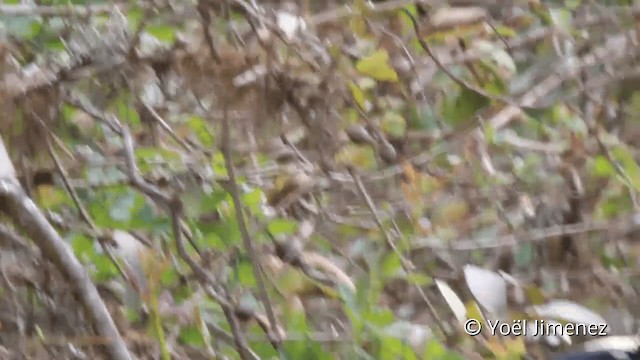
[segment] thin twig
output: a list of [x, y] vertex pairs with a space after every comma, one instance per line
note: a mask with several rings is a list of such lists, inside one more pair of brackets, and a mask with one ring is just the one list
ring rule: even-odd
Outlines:
[[418, 43], [431, 59], [433, 60], [437, 67], [457, 84], [461, 87], [476, 93], [488, 99], [500, 101], [515, 107], [519, 107], [513, 100], [503, 96], [492, 95], [483, 89], [469, 83], [451, 72], [441, 61], [425, 40], [420, 35], [420, 30], [418, 21], [407, 9], [403, 9], [403, 12], [409, 17], [412, 22]]
[[216, 286], [216, 280], [189, 255], [184, 246], [183, 237], [186, 227], [182, 220], [183, 206], [181, 200], [176, 196], [170, 196], [151, 185], [146, 183], [140, 176], [133, 155], [133, 142], [130, 134], [128, 128], [120, 125], [120, 129], [123, 136], [129, 176], [131, 182], [154, 200], [160, 205], [169, 210], [171, 214], [172, 224], [176, 247], [180, 256], [189, 266], [196, 275], [200, 281], [204, 283], [205, 292], [221, 306], [233, 331], [234, 341], [243, 360], [248, 359], [257, 359], [251, 350], [247, 346], [242, 334], [238, 329], [237, 318], [235, 315], [238, 311], [227, 300], [214, 289]]
[[243, 334], [239, 331], [238, 320], [232, 305], [223, 296], [213, 289], [216, 284], [216, 280], [189, 255], [186, 250], [182, 238], [183, 231], [181, 227], [182, 221], [182, 203], [179, 198], [174, 197], [170, 203], [173, 233], [176, 247], [180, 256], [189, 266], [196, 275], [204, 284], [205, 292], [212, 298], [219, 303], [231, 328], [234, 342], [242, 360], [255, 359], [248, 347], [246, 340]]
[[[248, 231], [244, 216], [242, 203], [240, 199], [234, 166], [231, 158], [230, 137], [230, 120], [228, 116], [228, 104], [226, 101], [224, 105], [224, 111], [225, 115], [223, 120], [222, 141], [221, 151], [223, 155], [229, 178], [229, 188], [233, 201], [238, 224], [243, 241], [244, 246], [252, 263], [252, 267], [258, 288], [260, 298], [264, 305], [269, 321], [271, 330], [277, 329], [277, 323], [265, 285], [259, 260], [256, 254], [251, 237]], [[279, 343], [279, 335], [275, 331], [269, 336], [275, 336], [274, 340]]]
[[143, 179], [135, 162], [133, 140], [127, 126], [121, 126], [121, 131], [123, 135], [124, 147], [126, 157], [125, 157], [127, 165], [127, 174], [131, 184], [138, 189], [151, 198], [166, 206], [171, 202], [171, 198], [155, 187], [149, 184]]
[[215, 47], [214, 41], [210, 31], [211, 23], [211, 16], [209, 10], [208, 2], [203, 0], [199, 0], [197, 4], [197, 9], [202, 19], [201, 23], [204, 36], [210, 53], [215, 62], [219, 65], [222, 64], [222, 60], [218, 52]]
[[409, 260], [405, 258], [403, 254], [399, 251], [394, 241], [386, 230], [376, 209], [375, 205], [373, 201], [367, 192], [359, 176], [356, 174], [354, 169], [348, 168], [349, 173], [353, 179], [358, 191], [360, 195], [365, 201], [369, 209], [372, 214], [377, 225], [382, 232], [387, 244], [391, 250], [395, 253], [404, 265], [413, 270], [415, 267]]
[[[82, 203], [76, 191], [71, 185], [66, 171], [63, 167], [48, 137], [46, 140], [49, 154], [51, 157], [57, 170], [61, 177], [65, 188], [67, 192], [71, 197], [82, 219], [90, 227], [93, 237], [99, 239], [101, 238], [101, 230], [97, 227]], [[124, 270], [121, 267], [109, 247], [104, 241], [98, 240], [102, 248], [119, 273], [127, 283], [131, 281]]]
[[[372, 200], [354, 169], [349, 168], [349, 172], [352, 177], [361, 196], [367, 204], [373, 216], [375, 221], [382, 233], [388, 245], [400, 259], [400, 262], [403, 269], [407, 274], [411, 274], [415, 269], [414, 265], [400, 253], [391, 237], [388, 233], [377, 212], [375, 205]], [[444, 325], [444, 323], [436, 311], [435, 307], [426, 295], [420, 286], [414, 284], [414, 286], [427, 306], [430, 314], [444, 336], [449, 336]]]
[[146, 110], [151, 114], [153, 119], [158, 122], [159, 125], [182, 147], [188, 152], [192, 151], [192, 147], [179, 137], [167, 122], [159, 115], [155, 109], [146, 103], [142, 102]]

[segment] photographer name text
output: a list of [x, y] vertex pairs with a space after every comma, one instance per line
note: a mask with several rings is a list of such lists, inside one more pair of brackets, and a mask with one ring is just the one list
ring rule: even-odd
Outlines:
[[607, 336], [607, 324], [564, 323], [564, 324], [542, 320], [515, 320], [511, 322], [492, 320], [488, 320], [483, 323], [475, 319], [469, 319], [464, 324], [464, 331], [469, 335], [474, 336], [486, 331], [493, 336]]

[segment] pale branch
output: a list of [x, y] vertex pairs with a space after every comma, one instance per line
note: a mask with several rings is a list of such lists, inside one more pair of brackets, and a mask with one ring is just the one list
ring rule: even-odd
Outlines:
[[[67, 279], [69, 284], [85, 309], [91, 323], [98, 334], [108, 340], [106, 344], [106, 350], [112, 359], [123, 360], [133, 359], [109, 312], [89, 274], [77, 258], [68, 244], [62, 239], [37, 206], [25, 193], [15, 176], [1, 176], [0, 181], [0, 211], [23, 229], [39, 248], [44, 257], [53, 262], [57, 268]], [[3, 145], [0, 153], [7, 152]]]

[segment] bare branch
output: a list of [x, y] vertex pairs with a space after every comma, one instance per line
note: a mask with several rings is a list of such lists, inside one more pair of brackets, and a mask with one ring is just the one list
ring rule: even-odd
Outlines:
[[[228, 115], [228, 103], [223, 104], [225, 114], [223, 122], [223, 139], [222, 150], [226, 167], [229, 177], [230, 186], [230, 191], [233, 201], [239, 228], [242, 236], [243, 242], [249, 257], [251, 259], [254, 276], [258, 285], [259, 295], [264, 305], [270, 324], [270, 328], [275, 331], [277, 324], [271, 303], [268, 296], [262, 275], [262, 271], [259, 260], [254, 249], [252, 240], [247, 228], [244, 217], [242, 201], [241, 203], [233, 162], [231, 158], [230, 137], [230, 121]], [[274, 344], [278, 344], [280, 341], [278, 332], [272, 332], [269, 336], [274, 336]]]
[[15, 178], [6, 178], [0, 178], [0, 210], [12, 219], [15, 223], [19, 224], [40, 249], [43, 255], [55, 264], [58, 269], [68, 280], [69, 284], [77, 295], [98, 334], [107, 339], [106, 349], [112, 359], [123, 360], [132, 359], [127, 347], [88, 273], [76, 257], [70, 247], [58, 234], [35, 204], [25, 193]]

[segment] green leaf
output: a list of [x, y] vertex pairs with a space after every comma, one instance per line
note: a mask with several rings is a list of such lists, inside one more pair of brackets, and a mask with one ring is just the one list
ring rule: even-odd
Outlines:
[[22, 39], [31, 40], [35, 35], [39, 33], [41, 26], [41, 18], [32, 16], [24, 17], [0, 16], [0, 24], [4, 24], [3, 29], [5, 29], [8, 34], [16, 37]]
[[490, 124], [486, 124], [484, 127], [484, 134], [486, 141], [490, 144], [494, 144], [496, 140], [496, 129], [492, 126]]
[[551, 120], [556, 123], [564, 125], [574, 133], [586, 135], [588, 131], [587, 126], [583, 119], [578, 115], [574, 112], [569, 109], [566, 105], [562, 104], [558, 104], [552, 108], [550, 115]]
[[415, 128], [417, 130], [435, 130], [439, 128], [439, 120], [434, 110], [431, 106], [421, 106], [419, 107], [412, 107], [408, 109], [409, 114], [408, 117], [411, 128]]
[[592, 173], [598, 177], [612, 177], [615, 173], [615, 169], [609, 161], [605, 156], [599, 155], [593, 159], [591, 166]]
[[379, 309], [381, 308], [370, 311], [366, 315], [364, 319], [372, 325], [380, 327], [391, 325], [394, 321], [395, 317], [392, 311], [385, 309]]
[[389, 64], [389, 55], [385, 49], [381, 49], [357, 62], [356, 67], [357, 70], [364, 75], [368, 76], [380, 81], [389, 81], [394, 82], [398, 80], [397, 74], [393, 68]]
[[222, 153], [221, 152], [217, 152], [213, 154], [212, 153], [211, 164], [211, 165], [215, 175], [223, 177], [228, 175], [227, 170], [225, 166], [224, 157]]
[[168, 161], [172, 161], [177, 162], [181, 160], [178, 154], [170, 150], [157, 147], [137, 147], [135, 150], [135, 157], [137, 162], [151, 162]]
[[249, 192], [242, 194], [242, 200], [244, 204], [252, 210], [258, 210], [261, 205], [263, 204], [264, 194], [261, 189], [257, 188]]
[[180, 277], [176, 268], [172, 267], [167, 267], [163, 272], [161, 276], [161, 281], [163, 285], [172, 285], [177, 283]]
[[141, 124], [139, 115], [137, 111], [131, 106], [130, 101], [132, 95], [126, 92], [123, 92], [116, 102], [115, 107], [118, 115], [120, 119], [134, 126], [134, 128]]
[[284, 219], [277, 219], [272, 221], [268, 224], [268, 228], [269, 232], [275, 236], [280, 234], [287, 235], [291, 235], [297, 230], [298, 226], [297, 222]]
[[446, 350], [444, 347], [437, 339], [434, 338], [427, 341], [422, 357], [422, 358], [427, 359], [443, 359], [446, 354]]
[[626, 174], [629, 178], [633, 187], [637, 190], [640, 190], [640, 167], [636, 162], [632, 154], [625, 147], [619, 146], [612, 149], [612, 153], [615, 159], [619, 162], [623, 169]]
[[501, 36], [506, 37], [514, 37], [518, 34], [515, 30], [510, 27], [502, 25], [496, 25], [495, 28], [496, 32]]
[[38, 202], [44, 209], [52, 210], [66, 202], [68, 198], [66, 192], [60, 189], [53, 186], [45, 185], [41, 185], [37, 187], [38, 198]]
[[394, 278], [403, 275], [404, 273], [400, 259], [396, 253], [390, 251], [385, 257], [382, 263], [381, 270], [381, 275], [385, 278]]
[[404, 118], [400, 115], [394, 112], [388, 111], [384, 116], [382, 120], [381, 127], [384, 132], [389, 135], [393, 138], [401, 138], [405, 135], [407, 126]]
[[197, 326], [190, 326], [182, 328], [179, 335], [179, 339], [183, 344], [188, 345], [200, 347], [205, 345], [204, 339], [200, 331]]
[[330, 360], [335, 358], [332, 354], [328, 353], [321, 345], [316, 342], [312, 342], [311, 340], [286, 342], [283, 346], [285, 353], [289, 356], [288, 359]]
[[205, 120], [200, 117], [192, 116], [187, 121], [188, 126], [194, 133], [197, 137], [201, 145], [207, 148], [213, 146], [214, 142], [214, 138], [210, 129], [209, 124]]
[[336, 154], [335, 159], [338, 164], [352, 166], [365, 169], [371, 169], [375, 167], [375, 152], [370, 146], [366, 145], [349, 144], [345, 146]]
[[71, 246], [77, 256], [81, 259], [85, 260], [91, 257], [95, 253], [95, 249], [93, 240], [81, 234], [75, 234], [71, 240]]
[[137, 8], [132, 8], [134, 9], [130, 9], [127, 13], [127, 20], [129, 28], [134, 29], [136, 29], [140, 23], [141, 20], [143, 15], [143, 11], [141, 9]]
[[442, 106], [442, 115], [446, 122], [455, 127], [472, 119], [477, 112], [489, 104], [489, 99], [482, 95], [467, 88], [461, 90], [458, 96], [452, 99], [447, 97]]
[[110, 210], [109, 214], [113, 220], [123, 222], [128, 222], [131, 218], [131, 209], [133, 205], [133, 198], [120, 198], [114, 205]]
[[98, 281], [106, 281], [111, 279], [115, 277], [119, 274], [115, 265], [107, 256], [101, 255], [92, 258], [91, 261], [96, 268], [96, 273], [95, 271], [94, 278]]
[[211, 224], [203, 224], [198, 228], [205, 234], [214, 233], [218, 239], [222, 240], [226, 246], [230, 246], [237, 245], [241, 243], [241, 235], [236, 219], [225, 219], [223, 221]]
[[198, 217], [216, 212], [222, 202], [230, 198], [229, 194], [224, 190], [218, 187], [217, 189], [207, 193], [198, 189], [186, 192], [182, 198], [186, 216], [191, 217]]
[[407, 344], [404, 339], [400, 339], [393, 337], [385, 336], [387, 337], [381, 337], [380, 342], [380, 348], [378, 352], [378, 359], [383, 360], [395, 360], [401, 358], [404, 360], [409, 360], [416, 359], [415, 355], [412, 351], [410, 345]]
[[256, 281], [254, 276], [252, 263], [248, 261], [242, 261], [236, 268], [236, 272], [238, 277], [238, 281], [243, 285], [248, 287], [252, 287], [256, 285]]
[[164, 42], [171, 43], [175, 40], [175, 35], [176, 31], [173, 27], [160, 25], [158, 26], [150, 26], [146, 28], [147, 32], [155, 37], [159, 40]]
[[610, 191], [606, 192], [603, 199], [598, 204], [596, 208], [596, 217], [599, 219], [609, 219], [617, 216], [620, 214], [627, 213], [633, 209], [633, 204], [627, 192], [622, 193], [618, 187], [617, 192], [613, 193]]
[[224, 247], [225, 243], [222, 240], [217, 234], [213, 232], [208, 232], [210, 233], [205, 234], [200, 238], [198, 240], [197, 244], [203, 247], [208, 248], [212, 248], [216, 249]]
[[[127, 225], [128, 228], [133, 229], [145, 230], [155, 234], [159, 234], [172, 230], [172, 225], [169, 216], [156, 214], [151, 206], [146, 202], [144, 198], [140, 198], [136, 203], [133, 209], [131, 218]], [[144, 201], [143, 205], [139, 205], [138, 201]]]
[[[414, 34], [413, 23], [411, 19], [403, 10], [399, 12], [400, 19], [403, 25], [403, 31], [404, 35], [409, 34]], [[415, 18], [418, 19], [419, 17], [418, 10], [416, 5], [412, 3], [405, 5], [404, 9]], [[416, 42], [417, 40], [415, 36], [413, 36], [413, 42]]]
[[364, 110], [365, 108], [365, 97], [364, 93], [360, 87], [353, 82], [349, 82], [348, 85], [349, 87], [354, 100], [359, 107]]
[[65, 45], [61, 38], [60, 37], [57, 37], [49, 39], [43, 43], [48, 50], [53, 51], [61, 51], [65, 50]]
[[433, 281], [433, 280], [430, 276], [423, 274], [415, 272], [411, 272], [413, 273], [408, 274], [406, 278], [407, 281], [412, 284], [419, 286], [426, 286], [430, 285]]

